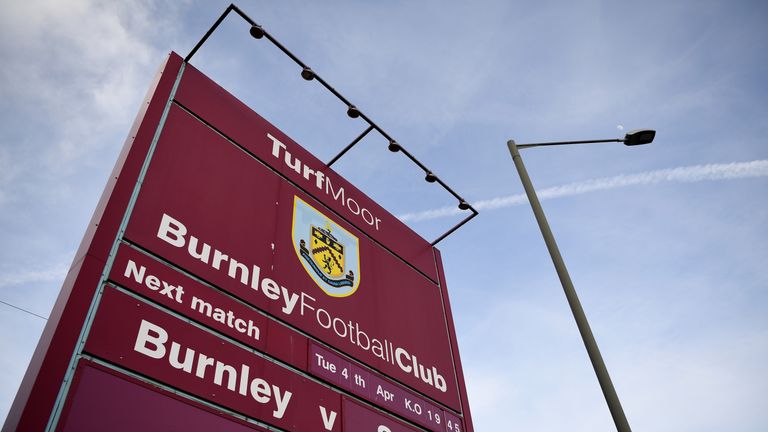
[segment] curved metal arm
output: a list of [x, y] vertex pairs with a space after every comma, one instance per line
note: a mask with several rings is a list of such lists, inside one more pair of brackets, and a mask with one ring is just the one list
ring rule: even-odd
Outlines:
[[564, 145], [577, 144], [605, 143], [612, 142], [623, 142], [626, 140], [620, 139], [606, 139], [604, 140], [594, 140], [572, 141], [550, 142], [541, 143], [519, 144], [515, 145], [518, 149], [525, 148], [535, 147]]

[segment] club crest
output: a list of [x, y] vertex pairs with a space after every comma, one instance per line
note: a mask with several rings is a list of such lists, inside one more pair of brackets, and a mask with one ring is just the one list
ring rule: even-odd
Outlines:
[[334, 297], [345, 297], [353, 294], [358, 288], [360, 279], [359, 262], [359, 239], [306, 202], [295, 195], [294, 201], [292, 228], [292, 242], [298, 258], [306, 272], [325, 293]]

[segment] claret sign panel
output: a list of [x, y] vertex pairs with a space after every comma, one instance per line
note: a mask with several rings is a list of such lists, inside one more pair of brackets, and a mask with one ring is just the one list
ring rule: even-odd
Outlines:
[[[187, 430], [231, 429], [235, 430], [338, 431], [472, 431], [472, 426], [439, 251], [259, 115], [172, 53], [146, 100], [80, 248], [3, 430], [104, 430], [166, 429], [172, 423]], [[132, 413], [112, 409], [115, 403]]]

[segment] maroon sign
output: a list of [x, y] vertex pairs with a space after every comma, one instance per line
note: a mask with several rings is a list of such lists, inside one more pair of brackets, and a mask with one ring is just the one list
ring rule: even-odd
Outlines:
[[176, 271], [134, 248], [123, 245], [119, 248], [110, 276], [111, 280], [150, 300], [157, 302], [203, 325], [216, 330], [241, 342], [321, 378], [368, 401], [432, 430], [442, 430], [445, 417], [450, 414], [417, 394], [342, 356], [312, 341], [307, 352], [307, 338], [241, 303]]
[[112, 289], [106, 289], [85, 348], [86, 352], [207, 400], [281, 428], [292, 431], [341, 431], [337, 418], [340, 412], [340, 398], [338, 394], [291, 371], [186, 323], [149, 305]]
[[[473, 431], [439, 251], [287, 136], [173, 53], [161, 68], [131, 130], [60, 293], [2, 431], [156, 430], [264, 430], [352, 432]], [[241, 419], [271, 425], [263, 428]]]
[[264, 162], [335, 211], [340, 215], [435, 281], [437, 277], [431, 245], [403, 223], [364, 194], [285, 134], [192, 66], [187, 66], [176, 96], [178, 102], [235, 141]]
[[119, 249], [110, 274], [110, 279], [140, 295], [146, 297], [204, 325], [220, 332], [262, 352], [268, 352], [272, 356], [305, 371], [307, 364], [307, 341], [306, 337], [269, 318], [242, 303], [237, 301], [178, 272], [141, 252], [122, 244]]
[[462, 420], [458, 417], [451, 413], [446, 411], [444, 420], [445, 428], [445, 432], [461, 432], [465, 430]]
[[267, 432], [264, 428], [222, 414], [215, 411], [125, 376], [116, 372], [82, 360], [74, 379], [72, 392], [74, 396], [68, 402], [57, 430], [61, 432], [94, 432], [107, 430], [111, 432], [164, 431], [172, 431], [181, 430], [191, 432], [224, 431], [239, 432]]
[[[416, 390], [455, 409], [460, 408], [455, 368], [440, 288], [436, 284], [378, 245], [364, 234], [262, 164], [181, 109], [172, 107], [126, 232], [128, 239], [264, 311], [291, 324]], [[318, 268], [326, 265], [330, 268], [345, 267], [355, 270], [335, 279]]]
[[89, 310], [100, 287], [100, 278], [104, 271], [106, 262], [119, 234], [120, 228], [156, 132], [161, 125], [164, 112], [183, 67], [183, 58], [172, 53], [159, 69], [130, 131], [79, 247], [28, 368], [3, 426], [3, 432], [44, 430], [55, 417], [59, 399], [66, 396], [73, 357], [79, 355], [81, 344], [80, 337], [83, 327], [88, 324]]
[[417, 432], [418, 430], [402, 423], [382, 414], [358, 404], [344, 397], [343, 404], [343, 420], [344, 430], [352, 430], [356, 432]]
[[315, 343], [310, 342], [309, 351], [309, 371], [314, 375], [321, 377], [337, 386], [421, 425], [432, 430], [443, 430], [446, 417], [451, 414], [412, 392], [358, 365], [353, 361], [348, 360]]

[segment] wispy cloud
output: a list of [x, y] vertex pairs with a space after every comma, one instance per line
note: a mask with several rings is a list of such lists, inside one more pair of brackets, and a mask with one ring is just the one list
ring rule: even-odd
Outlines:
[[[159, 4], [153, 0], [142, 0], [131, 2], [104, 2], [96, 0], [74, 0], [63, 2], [52, 0], [32, 0], [23, 2], [6, 2], [0, 15], [0, 52], [4, 60], [0, 73], [0, 105], [13, 115], [0, 135], [8, 149], [5, 159], [13, 160], [14, 172], [0, 178], [3, 187], [12, 182], [5, 195], [20, 195], [11, 191], [45, 175], [57, 188], [62, 176], [81, 171], [86, 164], [93, 164], [99, 151], [121, 141], [145, 89], [166, 49], [154, 42], [150, 36], [164, 35], [163, 40], [170, 40], [175, 28], [171, 13], [158, 13]], [[34, 116], [23, 111], [33, 106]], [[30, 147], [35, 147], [34, 158], [30, 156]]]
[[17, 272], [0, 274], [0, 288], [26, 283], [57, 281], [62, 281], [67, 273], [67, 266], [64, 264], [58, 264], [51, 267], [43, 268], [25, 269]]
[[[768, 176], [768, 159], [745, 162], [738, 162], [723, 164], [712, 164], [688, 166], [601, 178], [567, 184], [538, 190], [537, 193], [540, 200], [557, 198], [577, 195], [596, 191], [620, 188], [629, 186], [654, 184], [666, 182], [692, 182]], [[527, 203], [527, 197], [523, 194], [516, 194], [474, 202], [473, 206], [478, 210], [489, 210], [508, 207]], [[454, 207], [444, 207], [425, 211], [403, 214], [398, 217], [403, 221], [421, 221], [454, 215], [462, 212]]]

